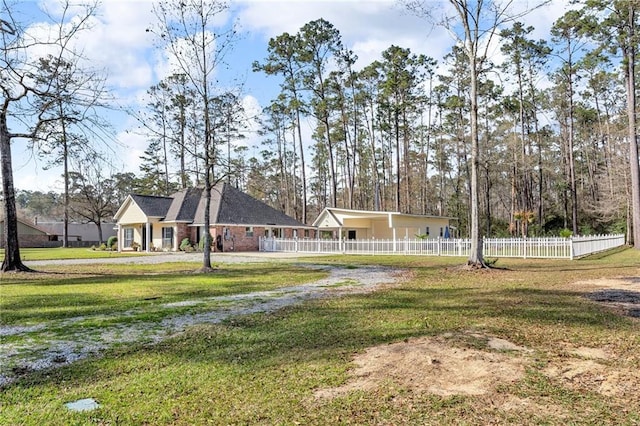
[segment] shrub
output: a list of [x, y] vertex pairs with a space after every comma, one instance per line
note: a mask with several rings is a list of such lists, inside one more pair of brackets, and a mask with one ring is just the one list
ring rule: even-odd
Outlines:
[[100, 251], [105, 251], [107, 248], [105, 244], [103, 243], [102, 243], [99, 248]]
[[559, 233], [560, 237], [564, 238], [568, 238], [572, 236], [572, 231], [566, 228], [563, 229], [559, 231], [561, 232]]
[[[199, 247], [202, 251], [204, 248], [204, 240], [205, 240], [204, 236], [200, 239], [199, 243]], [[211, 234], [209, 234], [210, 244], [211, 247], [213, 247], [215, 243], [213, 238]]]
[[191, 243], [189, 239], [190, 238], [184, 238], [181, 242], [179, 248], [180, 251], [188, 251], [191, 247]]
[[117, 237], [115, 236], [110, 236], [107, 240], [106, 246], [107, 248], [112, 249], [117, 243]]

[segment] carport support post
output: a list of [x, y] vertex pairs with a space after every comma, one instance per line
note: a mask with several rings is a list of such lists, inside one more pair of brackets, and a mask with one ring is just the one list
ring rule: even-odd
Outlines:
[[393, 244], [393, 251], [396, 252], [397, 252], [397, 241], [396, 228], [394, 227], [392, 228]]

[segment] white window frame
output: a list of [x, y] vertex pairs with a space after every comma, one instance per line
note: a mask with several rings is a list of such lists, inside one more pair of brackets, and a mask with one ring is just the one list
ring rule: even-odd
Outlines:
[[134, 228], [130, 227], [125, 227], [123, 230], [123, 247], [126, 248], [131, 248], [134, 241]]
[[[174, 231], [173, 227], [162, 227], [162, 248], [165, 249], [165, 248], [172, 249], [173, 247]], [[167, 230], [169, 230], [169, 236], [166, 235]]]

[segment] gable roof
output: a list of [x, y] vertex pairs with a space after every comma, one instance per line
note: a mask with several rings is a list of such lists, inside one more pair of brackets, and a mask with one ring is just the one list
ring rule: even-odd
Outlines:
[[[210, 225], [278, 226], [282, 227], [313, 228], [275, 209], [226, 183], [218, 183], [211, 189]], [[118, 220], [131, 203], [135, 203], [142, 211], [146, 217], [158, 218], [163, 222], [183, 222], [198, 226], [204, 225], [205, 195], [203, 188], [189, 188], [180, 191], [168, 197], [140, 195], [136, 194], [128, 196], [114, 217]]]
[[[211, 224], [240, 225], [260, 225], [294, 227], [310, 227], [281, 212], [226, 183], [219, 183], [212, 188], [211, 195], [210, 220]], [[204, 208], [205, 200], [202, 196], [194, 220], [194, 225], [200, 225], [204, 224]]]
[[199, 188], [187, 188], [172, 195], [173, 199], [164, 219], [165, 222], [174, 221], [185, 222], [189, 223], [193, 221], [197, 209], [203, 192], [203, 190]]
[[129, 197], [137, 204], [147, 217], [157, 217], [162, 218], [166, 216], [170, 206], [173, 201], [173, 197], [155, 196], [133, 194]]

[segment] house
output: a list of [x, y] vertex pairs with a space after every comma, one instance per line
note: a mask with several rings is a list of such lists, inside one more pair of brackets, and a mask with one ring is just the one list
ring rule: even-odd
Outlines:
[[[51, 246], [50, 240], [51, 242], [54, 238], [47, 231], [25, 220], [18, 218], [17, 222], [18, 228], [18, 236], [19, 246], [24, 248], [47, 247]], [[4, 218], [0, 218], [0, 247], [4, 247]]]
[[323, 210], [313, 224], [317, 228], [321, 238], [329, 238], [354, 240], [359, 239], [386, 239], [391, 240], [416, 238], [416, 236], [425, 236], [429, 238], [449, 238], [454, 228], [451, 224], [453, 218], [440, 216], [418, 215], [395, 212], [368, 211], [333, 208], [328, 207]]
[[[102, 241], [100, 241], [99, 233], [96, 224], [92, 223], [88, 223], [68, 222], [68, 233], [67, 238], [70, 243], [78, 243], [72, 245], [83, 245], [88, 246], [93, 244], [97, 245], [108, 240], [109, 237], [116, 236], [115, 223], [101, 223], [102, 237]], [[35, 224], [50, 234], [56, 240], [63, 241], [63, 234], [64, 222], [55, 221], [40, 221]]]
[[[144, 251], [160, 250], [177, 251], [182, 241], [187, 237], [191, 244], [200, 244], [204, 234], [205, 199], [203, 188], [188, 188], [167, 197], [139, 195], [129, 195], [115, 214], [119, 251], [133, 249], [137, 247]], [[270, 236], [291, 238], [298, 237], [315, 238], [315, 228], [304, 224], [292, 218], [226, 183], [219, 183], [211, 190], [210, 219], [210, 232], [214, 242], [214, 251], [257, 251], [259, 247], [259, 237]]]

